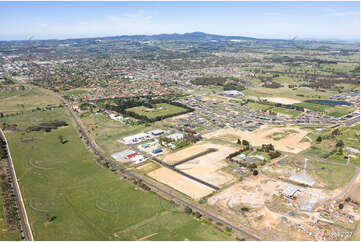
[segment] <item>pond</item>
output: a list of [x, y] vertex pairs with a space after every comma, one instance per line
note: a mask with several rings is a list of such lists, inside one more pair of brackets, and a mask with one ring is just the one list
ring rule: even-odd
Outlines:
[[318, 103], [327, 105], [332, 106], [344, 105], [351, 106], [351, 104], [347, 102], [343, 101], [326, 100], [307, 100], [304, 102], [314, 103]]

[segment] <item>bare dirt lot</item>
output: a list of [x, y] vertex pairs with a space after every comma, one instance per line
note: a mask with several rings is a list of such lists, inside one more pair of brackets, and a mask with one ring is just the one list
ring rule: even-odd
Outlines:
[[214, 190], [202, 184], [192, 180], [174, 171], [164, 167], [162, 167], [147, 174], [151, 177], [177, 190], [187, 195], [196, 200], [197, 200], [213, 192]]
[[267, 97], [263, 98], [270, 102], [272, 102], [284, 104], [290, 104], [301, 103], [302, 101], [295, 99], [283, 97]]
[[[310, 147], [311, 144], [308, 142], [301, 142], [302, 139], [307, 135], [308, 131], [297, 127], [293, 127], [289, 126], [285, 127], [276, 127], [262, 126], [261, 128], [251, 132], [249, 131], [243, 131], [237, 130], [230, 128], [222, 129], [203, 135], [203, 137], [208, 139], [220, 137], [225, 136], [232, 137], [237, 136], [242, 139], [249, 141], [253, 146], [260, 146], [263, 144], [267, 144], [272, 143], [276, 149], [281, 151], [293, 153], [298, 153]], [[279, 140], [275, 140], [271, 138], [273, 134], [277, 133], [281, 133], [288, 130], [293, 130], [298, 132], [296, 133], [291, 133]], [[237, 142], [236, 137], [234, 140], [228, 140], [232, 142]]]
[[232, 186], [212, 197], [207, 201], [212, 205], [216, 203], [219, 203], [226, 208], [230, 206], [230, 208], [239, 206], [240, 204], [247, 205], [253, 207], [263, 207], [265, 201], [273, 196], [271, 194], [277, 194], [285, 188], [287, 184], [278, 180], [273, 180], [261, 175], [255, 177], [253, 176], [245, 178], [241, 183], [238, 183]]
[[221, 171], [219, 170], [228, 164], [224, 160], [229, 154], [236, 151], [237, 149], [226, 145], [214, 144], [210, 142], [203, 142], [198, 144], [176, 152], [171, 154], [168, 154], [163, 157], [163, 161], [167, 162], [169, 164], [173, 164], [184, 159], [200, 153], [205, 151], [210, 148], [218, 149], [217, 151], [210, 153], [181, 164], [176, 167], [184, 172], [214, 185], [219, 186], [224, 184], [232, 180], [233, 176], [227, 173]]
[[[181, 155], [185, 154], [189, 157], [200, 152], [200, 150], [206, 150], [209, 148], [214, 148], [218, 151], [210, 153], [187, 162], [177, 166], [177, 168], [188, 174], [189, 174], [202, 180], [217, 186], [220, 186], [232, 180], [233, 176], [227, 173], [220, 171], [221, 167], [222, 168], [228, 165], [224, 160], [229, 154], [236, 151], [238, 149], [224, 145], [214, 144], [210, 142], [200, 144], [181, 151]], [[193, 153], [189, 152], [192, 151]]]

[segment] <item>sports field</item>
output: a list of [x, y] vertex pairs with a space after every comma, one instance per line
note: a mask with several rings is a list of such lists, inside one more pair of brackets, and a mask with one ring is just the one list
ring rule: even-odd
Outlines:
[[126, 111], [131, 112], [133, 112], [139, 115], [148, 117], [150, 119], [155, 119], [162, 116], [171, 115], [185, 112], [188, 110], [187, 109], [166, 103], [162, 103], [158, 104], [155, 104], [155, 108], [151, 108], [143, 106], [140, 106], [126, 109]]
[[[191, 240], [229, 240], [230, 238], [223, 233], [213, 229], [207, 225], [203, 225], [192, 217], [181, 214], [162, 216], [165, 210], [161, 203], [163, 199], [151, 192], [141, 190], [130, 182], [121, 179], [113, 173], [98, 166], [72, 126], [68, 126], [47, 133], [39, 131], [29, 133], [23, 132], [6, 132], [12, 153], [19, 182], [35, 239], [40, 240], [122, 240], [135, 239], [127, 233], [115, 234], [118, 232], [139, 227], [134, 234], [138, 239], [151, 234], [157, 235], [148, 239]], [[6, 118], [8, 123], [17, 123], [20, 128], [26, 127], [26, 124], [47, 121], [53, 117], [70, 122], [63, 108], [49, 111], [39, 112], [36, 115], [32, 112], [25, 112], [21, 115]], [[60, 134], [69, 142], [65, 144], [60, 144], [59, 139]], [[22, 142], [22, 140], [34, 138], [32, 142]], [[174, 223], [168, 223], [171, 219]], [[159, 224], [165, 224], [164, 228]]]

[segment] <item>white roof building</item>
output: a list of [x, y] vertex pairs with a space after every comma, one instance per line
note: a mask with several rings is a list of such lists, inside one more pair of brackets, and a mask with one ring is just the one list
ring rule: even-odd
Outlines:
[[164, 131], [159, 129], [155, 129], [157, 130], [152, 130], [151, 133], [153, 135], [159, 135], [164, 133]]
[[184, 138], [184, 135], [181, 133], [175, 133], [167, 136], [166, 137], [176, 141]]
[[138, 143], [152, 138], [149, 134], [143, 133], [138, 133], [138, 134], [130, 136], [124, 137], [123, 140], [124, 143]]
[[130, 159], [130, 160], [134, 162], [136, 164], [138, 164], [144, 161], [145, 160], [147, 159], [142, 155], [137, 155], [133, 157]]
[[224, 90], [223, 95], [230, 96], [243, 96], [245, 95], [241, 92], [236, 90], [228, 90], [230, 91], [225, 91]]
[[290, 178], [289, 176], [289, 180], [290, 180], [297, 183], [304, 184], [310, 186], [314, 185], [315, 182], [314, 181], [312, 178], [307, 176], [303, 174], [291, 174]]
[[357, 154], [361, 152], [360, 151], [354, 148], [350, 147], [345, 147], [345, 150], [349, 151], [349, 152]]
[[123, 150], [125, 151], [118, 152], [111, 155], [111, 157], [115, 159], [116, 160], [118, 160], [128, 156], [129, 155], [136, 153], [135, 151], [131, 150]]
[[282, 191], [282, 195], [287, 196], [285, 197], [290, 197], [294, 196], [297, 191], [301, 191], [301, 189], [297, 187], [293, 186], [288, 186], [287, 188]]

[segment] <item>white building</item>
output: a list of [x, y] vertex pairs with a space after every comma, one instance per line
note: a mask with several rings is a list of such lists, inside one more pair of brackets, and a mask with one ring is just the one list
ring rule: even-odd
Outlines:
[[123, 138], [123, 142], [126, 144], [133, 144], [145, 141], [151, 139], [152, 137], [151, 135], [144, 133], [138, 133], [138, 134], [130, 136], [125, 137]]
[[243, 96], [245, 95], [241, 92], [236, 90], [230, 90], [228, 91], [224, 91], [222, 94], [222, 95], [232, 97]]
[[314, 181], [312, 178], [307, 176], [303, 174], [291, 174], [290, 178], [289, 176], [289, 180], [290, 180], [297, 183], [306, 185], [310, 186], [314, 185], [315, 182]]
[[159, 129], [155, 129], [157, 130], [153, 130], [149, 132], [153, 135], [160, 135], [164, 133], [164, 131]]
[[132, 150], [123, 150], [125, 151], [118, 152], [111, 155], [111, 157], [115, 159], [115, 160], [119, 160], [127, 157], [130, 155], [135, 154], [136, 152]]
[[173, 133], [173, 134], [166, 136], [166, 137], [175, 141], [177, 141], [184, 138], [184, 135], [181, 133]]
[[137, 155], [133, 157], [130, 159], [130, 160], [136, 164], [142, 163], [142, 162], [146, 160], [146, 158], [142, 155]]

